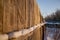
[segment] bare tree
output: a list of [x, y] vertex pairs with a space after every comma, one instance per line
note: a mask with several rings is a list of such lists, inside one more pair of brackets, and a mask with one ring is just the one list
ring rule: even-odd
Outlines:
[[58, 10], [54, 13], [53, 13], [45, 18], [46, 21], [50, 21], [48, 20], [53, 21], [60, 21], [60, 10]]

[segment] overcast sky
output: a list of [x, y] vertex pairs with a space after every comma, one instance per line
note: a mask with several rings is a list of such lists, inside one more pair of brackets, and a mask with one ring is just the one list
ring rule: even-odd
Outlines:
[[40, 8], [41, 12], [41, 13], [43, 16], [44, 17], [48, 15], [49, 15], [54, 12], [58, 9], [60, 9], [60, 0], [37, 0], [37, 2]]

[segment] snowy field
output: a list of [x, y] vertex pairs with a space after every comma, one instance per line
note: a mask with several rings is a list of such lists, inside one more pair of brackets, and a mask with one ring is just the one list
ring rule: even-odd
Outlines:
[[60, 40], [60, 28], [50, 28], [46, 27], [46, 32], [45, 33], [44, 40]]

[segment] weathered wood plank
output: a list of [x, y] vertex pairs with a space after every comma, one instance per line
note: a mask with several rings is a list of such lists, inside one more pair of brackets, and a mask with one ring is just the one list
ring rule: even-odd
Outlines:
[[[0, 15], [1, 13], [0, 18], [0, 33], [7, 33], [19, 30], [26, 29], [27, 29], [35, 25], [37, 25], [37, 24], [42, 22], [42, 17], [40, 11], [36, 2], [36, 0], [0, 0], [0, 9], [1, 7], [0, 11]], [[42, 26], [41, 28], [37, 28], [37, 29], [33, 31], [33, 36], [32, 40], [42, 40]], [[20, 36], [18, 39], [15, 40], [19, 40]], [[29, 38], [25, 39], [28, 40], [28, 39]], [[41, 30], [41, 31], [40, 32], [40, 30]], [[35, 34], [35, 35], [34, 36], [34, 34]], [[32, 37], [32, 36], [31, 35], [31, 37]]]

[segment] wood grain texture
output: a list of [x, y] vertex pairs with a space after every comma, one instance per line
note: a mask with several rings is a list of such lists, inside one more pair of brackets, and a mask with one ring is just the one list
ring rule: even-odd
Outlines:
[[[42, 22], [42, 17], [39, 8], [36, 2], [36, 0], [0, 0], [0, 33], [9, 33], [9, 32], [13, 32], [18, 30], [27, 29], [35, 25], [38, 24]], [[42, 40], [42, 28], [41, 29], [37, 28], [36, 30], [35, 29], [33, 34], [33, 39], [31, 35], [29, 38], [32, 38], [32, 40]], [[16, 40], [19, 40], [19, 38], [16, 39]], [[26, 40], [28, 40], [27, 38]], [[40, 30], [41, 30], [41, 31]], [[15, 40], [15, 39], [14, 39]]]

